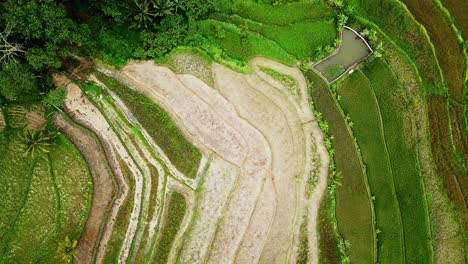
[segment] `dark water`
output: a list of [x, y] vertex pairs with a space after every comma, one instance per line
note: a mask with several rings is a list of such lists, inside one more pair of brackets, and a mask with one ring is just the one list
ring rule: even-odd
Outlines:
[[331, 56], [319, 63], [313, 67], [318, 71], [330, 82], [334, 81], [337, 77], [349, 69], [351, 66], [365, 58], [371, 53], [371, 51], [363, 40], [353, 31], [344, 27], [342, 35], [342, 43], [337, 53]]

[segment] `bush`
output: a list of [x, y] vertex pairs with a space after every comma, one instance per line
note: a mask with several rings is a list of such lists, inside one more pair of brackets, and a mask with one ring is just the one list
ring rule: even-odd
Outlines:
[[28, 66], [27, 64], [21, 63], [11, 62], [4, 65], [0, 72], [0, 95], [4, 97], [10, 101], [22, 102], [27, 101], [32, 98], [37, 98], [39, 95], [38, 87], [36, 81], [35, 75]]

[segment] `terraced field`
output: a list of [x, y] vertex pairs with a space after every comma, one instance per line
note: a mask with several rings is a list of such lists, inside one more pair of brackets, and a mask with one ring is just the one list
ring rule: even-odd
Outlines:
[[[64, 8], [62, 13], [54, 11], [53, 19], [65, 18], [62, 36], [73, 36], [64, 49], [48, 47], [52, 33], [27, 38], [26, 32], [12, 32], [14, 40], [28, 40], [23, 44], [8, 45], [9, 27], [0, 36], [1, 47], [23, 48], [13, 63], [27, 65], [40, 95], [11, 100], [3, 94], [7, 86], [3, 48], [0, 55], [0, 104], [0, 264], [21, 263], [327, 263], [390, 264], [401, 263], [468, 263], [466, 229], [468, 225], [467, 192], [468, 185], [467, 88], [466, 5], [450, 0], [348, 0], [274, 0], [165, 1], [82, 2], [78, 11], [75, 1], [44, 1]], [[348, 72], [330, 84], [313, 66], [341, 48], [343, 25], [355, 29], [370, 52], [366, 60], [354, 63]], [[28, 1], [17, 6], [30, 8], [16, 13], [18, 22], [44, 9]], [[22, 77], [12, 86], [27, 90]], [[0, 13], [13, 8], [9, 0], [0, 9]], [[51, 58], [42, 67], [42, 56]]]
[[[266, 59], [257, 58], [250, 61], [251, 74], [239, 74], [219, 64], [212, 64], [212, 76], [215, 86], [211, 87], [191, 74], [176, 74], [169, 69], [150, 62], [131, 63], [118, 72], [98, 66], [99, 72], [89, 75], [89, 81], [74, 83], [64, 76], [54, 76], [56, 84], [68, 90], [64, 108], [71, 119], [58, 116], [55, 121], [57, 127], [74, 140], [87, 159], [105, 157], [106, 162], [89, 162], [91, 172], [107, 175], [105, 179], [94, 178], [96, 187], [105, 192], [94, 200], [91, 212], [102, 217], [100, 223], [96, 216], [93, 224], [101, 229], [89, 227], [89, 237], [78, 250], [78, 257], [101, 263], [133, 261], [161, 263], [179, 261], [184, 263], [205, 261], [219, 263], [234, 261], [241, 263], [263, 261], [291, 261], [301, 254], [312, 260], [317, 259], [318, 253], [315, 231], [320, 198], [325, 190], [328, 160], [321, 133], [309, 107], [306, 82], [300, 71]], [[96, 143], [93, 147], [83, 145], [81, 135]], [[294, 90], [276, 76], [293, 80]], [[174, 61], [172, 67], [183, 68], [178, 64], [188, 62], [186, 58]], [[306, 242], [298, 242], [297, 235], [305, 231]], [[269, 75], [263, 71], [266, 67], [277, 74]], [[95, 209], [106, 207], [106, 214]], [[112, 189], [111, 179], [116, 179]]]
[[[92, 185], [87, 167], [81, 156], [71, 143], [63, 136], [58, 136], [49, 153], [38, 156], [33, 160], [24, 158], [24, 153], [19, 146], [21, 139], [15, 134], [11, 134], [1, 139], [3, 148], [0, 166], [0, 178], [2, 182], [1, 207], [1, 262], [8, 263], [60, 263], [62, 259], [61, 251], [57, 251], [57, 245], [67, 238], [74, 239], [79, 239], [87, 219], [91, 200]], [[27, 175], [22, 174], [29, 171]]]
[[322, 113], [323, 117], [329, 124], [329, 133], [333, 138], [331, 141], [334, 147], [335, 153], [336, 170], [342, 177], [336, 191], [336, 216], [340, 233], [352, 246], [349, 256], [352, 262], [361, 263], [372, 263], [377, 256], [374, 251], [377, 241], [374, 224], [375, 218], [368, 182], [367, 175], [351, 131], [346, 122], [345, 117], [340, 110], [338, 103], [332, 94], [325, 82], [315, 73], [310, 71], [307, 75], [312, 85], [311, 94], [317, 110]]

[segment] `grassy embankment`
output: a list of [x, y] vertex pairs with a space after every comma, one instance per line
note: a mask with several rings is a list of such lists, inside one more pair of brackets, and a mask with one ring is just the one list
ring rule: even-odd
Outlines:
[[[376, 242], [373, 211], [366, 178], [354, 140], [343, 115], [340, 111], [326, 83], [316, 74], [310, 71], [306, 75], [311, 83], [311, 93], [315, 108], [321, 113], [323, 118], [328, 122], [329, 134], [333, 137], [331, 141], [335, 151], [336, 170], [341, 176], [340, 183], [336, 190], [336, 216], [339, 231], [343, 238], [351, 244], [347, 250], [352, 263], [373, 263], [375, 258], [374, 247]], [[337, 241], [332, 230], [330, 215], [331, 206], [334, 198], [327, 194], [321, 207], [319, 216], [320, 222], [319, 229], [320, 243], [320, 255], [321, 263], [337, 263], [337, 256], [336, 247]]]
[[3, 140], [8, 140], [9, 143], [4, 145], [7, 150], [2, 153], [2, 158], [0, 162], [0, 179], [2, 188], [6, 188], [1, 193], [2, 210], [1, 233], [1, 260], [6, 262], [23, 263], [35, 262], [42, 263], [62, 263], [62, 256], [58, 251], [58, 245], [68, 236], [72, 239], [78, 239], [84, 226], [89, 209], [92, 191], [92, 186], [87, 166], [79, 153], [71, 143], [62, 134], [56, 138], [49, 154], [42, 153], [33, 159], [24, 155], [19, 146], [19, 139], [14, 130], [10, 130], [3, 133]]

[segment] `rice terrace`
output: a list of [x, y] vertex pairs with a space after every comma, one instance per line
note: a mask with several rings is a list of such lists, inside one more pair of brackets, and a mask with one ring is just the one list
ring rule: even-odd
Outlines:
[[5, 0], [0, 3], [0, 264], [111, 263], [179, 263], [248, 264], [252, 263], [345, 264], [467, 264], [468, 259], [468, 1], [444, 0], [59, 0]]

